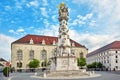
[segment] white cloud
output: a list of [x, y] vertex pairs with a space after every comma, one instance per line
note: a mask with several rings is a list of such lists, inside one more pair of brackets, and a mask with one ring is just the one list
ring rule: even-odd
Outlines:
[[34, 0], [26, 4], [27, 6], [28, 7], [32, 7], [30, 6], [37, 7], [39, 6], [39, 1], [38, 0]]
[[35, 28], [33, 27], [35, 26], [32, 26], [28, 28], [32, 29]]
[[15, 31], [11, 29], [12, 30], [9, 30], [10, 33], [14, 33]]
[[20, 28], [15, 31], [19, 33], [24, 32], [24, 29], [23, 28]]
[[9, 32], [15, 34], [17, 34], [16, 31], [15, 31], [11, 29], [7, 32]]
[[16, 30], [10, 29], [9, 32], [14, 34], [18, 34], [16, 35], [23, 33], [24, 31], [24, 29], [23, 28], [19, 28]]
[[96, 25], [96, 21], [94, 20], [93, 20], [89, 23], [89, 27], [90, 25], [92, 27]]
[[47, 19], [44, 19], [43, 22], [45, 25], [45, 27], [49, 27], [50, 24]]
[[83, 1], [79, 0], [74, 0], [73, 3], [75, 3], [79, 5], [84, 4], [88, 4], [89, 9], [91, 9], [91, 13], [95, 14], [96, 16], [95, 18], [93, 14], [94, 20], [96, 20], [98, 28], [102, 30], [101, 32], [103, 33], [106, 32], [104, 33], [108, 32], [112, 32], [111, 33], [119, 31], [117, 30], [120, 29], [119, 25], [120, 27], [119, 21], [120, 23], [120, 4], [119, 6], [120, 0], [101, 0], [103, 1], [99, 0], [81, 0]]
[[48, 4], [47, 0], [43, 0], [43, 6], [47, 6]]
[[44, 17], [48, 17], [48, 15], [45, 7], [41, 8], [40, 7], [41, 13]]
[[[89, 24], [89, 26], [95, 26], [94, 28], [95, 30], [100, 32], [99, 34], [95, 34], [94, 31], [92, 34], [92, 32], [88, 34], [80, 34], [80, 36], [78, 32], [78, 34], [81, 39], [79, 39], [78, 36], [75, 36], [74, 38], [76, 38], [77, 37], [78, 40], [79, 41], [81, 42], [82, 41], [87, 45], [90, 50], [91, 51], [98, 48], [99, 47], [103, 46], [115, 40], [120, 40], [120, 30], [119, 32], [120, 28], [120, 4], [119, 6], [120, 0], [101, 0], [103, 1], [99, 0], [75, 0], [72, 2], [80, 6], [82, 4], [87, 4], [89, 9], [92, 11], [90, 12], [94, 15], [86, 15], [87, 18], [91, 18], [91, 20]], [[85, 20], [87, 19], [82, 17], [84, 16], [79, 15], [77, 21], [78, 19]]]
[[58, 30], [59, 26], [56, 24], [54, 25], [50, 25], [49, 28], [40, 29], [39, 27], [39, 29], [35, 29], [34, 32], [37, 34], [45, 35], [52, 36], [58, 36]]
[[22, 6], [24, 2], [21, 2], [17, 0], [13, 0], [15, 1], [15, 6], [16, 4], [15, 8], [22, 9]]
[[77, 16], [79, 20], [80, 20], [84, 21], [92, 18], [93, 14], [91, 13], [89, 13], [84, 16], [79, 15]]
[[8, 4], [6, 7], [5, 5], [5, 10], [11, 10], [11, 8]]
[[2, 34], [0, 34], [0, 45], [2, 45], [0, 48], [0, 57], [2, 57], [8, 60], [10, 59], [11, 49], [11, 42], [15, 41], [15, 38], [13, 38], [9, 36]]
[[15, 21], [13, 20], [11, 20], [11, 23], [15, 23]]
[[71, 29], [70, 28], [69, 33], [71, 38], [76, 41], [83, 45], [84, 45], [89, 49], [89, 53], [90, 52], [97, 49], [110, 43], [116, 40], [120, 40], [120, 36], [119, 38], [120, 34], [111, 36], [112, 35], [102, 34], [89, 34], [87, 33], [81, 34], [75, 30]]
[[52, 19], [54, 22], [57, 21], [57, 15], [53, 15], [52, 18]]
[[[84, 16], [78, 15], [76, 19], [73, 20], [73, 22], [69, 23], [69, 26], [72, 26], [83, 25], [89, 22], [88, 21], [89, 19], [90, 21], [93, 15], [93, 13], [89, 13]], [[93, 25], [93, 23], [92, 21], [90, 25]]]
[[[91, 20], [91, 19], [93, 15], [92, 13], [89, 13], [84, 16], [78, 15], [76, 19], [74, 20], [72, 21], [74, 22], [69, 23], [69, 26], [73, 26], [82, 25], [86, 24], [88, 21], [86, 20]], [[91, 26], [93, 23], [92, 21]]]

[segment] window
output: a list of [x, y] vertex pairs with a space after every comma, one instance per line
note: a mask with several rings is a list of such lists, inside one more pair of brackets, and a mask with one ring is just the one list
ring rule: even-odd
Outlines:
[[18, 50], [17, 53], [17, 60], [22, 60], [22, 50]]
[[116, 63], [118, 63], [118, 60], [116, 60]]
[[118, 66], [115, 66], [116, 69], [118, 69]]
[[83, 52], [80, 53], [80, 58], [83, 58]]
[[42, 59], [45, 60], [47, 59], [47, 55], [46, 52], [47, 54], [46, 50], [43, 50], [42, 53]]
[[30, 50], [29, 56], [31, 60], [34, 59], [34, 51], [32, 50]]
[[116, 58], [118, 58], [117, 54], [115, 57]]
[[17, 67], [20, 68], [22, 67], [22, 62], [17, 62]]
[[104, 62], [105, 63], [106, 63], [105, 59]]

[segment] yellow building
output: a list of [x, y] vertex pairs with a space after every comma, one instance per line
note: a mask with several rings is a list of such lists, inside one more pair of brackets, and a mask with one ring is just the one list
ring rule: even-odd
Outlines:
[[[19, 69], [21, 64], [21, 69], [28, 69], [29, 67], [28, 68], [28, 63], [33, 59], [38, 59], [40, 62], [40, 67], [43, 67], [44, 66], [43, 63], [45, 60], [48, 62], [50, 58], [55, 54], [53, 54], [54, 52], [54, 48], [55, 50], [58, 40], [58, 38], [57, 37], [49, 36], [33, 35], [27, 35], [17, 40], [11, 44], [11, 63], [12, 67], [16, 68], [14, 69]], [[77, 58], [82, 57], [86, 58], [86, 56], [87, 52], [88, 52], [86, 47], [78, 43], [71, 39], [70, 38], [71, 46], [71, 47], [74, 51]]]

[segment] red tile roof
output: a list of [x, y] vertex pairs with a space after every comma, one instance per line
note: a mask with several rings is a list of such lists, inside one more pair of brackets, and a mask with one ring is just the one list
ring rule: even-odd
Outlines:
[[1, 58], [0, 57], [0, 61], [4, 61], [7, 62], [5, 59]]
[[[45, 40], [45, 44], [48, 45], [52, 45], [53, 43], [53, 41], [58, 42], [58, 38], [57, 37], [49, 36], [33, 35], [29, 34], [13, 42], [12, 44], [14, 43], [18, 43], [22, 44], [20, 43], [27, 44], [31, 41], [29, 40], [32, 39], [35, 45], [36, 44], [42, 44], [42, 41]], [[86, 48], [86, 47], [74, 41], [74, 40], [70, 39], [71, 43], [75, 42], [74, 43], [76, 48], [77, 47], [82, 47]]]
[[96, 50], [88, 54], [87, 53], [87, 57], [91, 56], [95, 54], [97, 54], [106, 50], [111, 49], [120, 49], [120, 41], [115, 41], [107, 45]]

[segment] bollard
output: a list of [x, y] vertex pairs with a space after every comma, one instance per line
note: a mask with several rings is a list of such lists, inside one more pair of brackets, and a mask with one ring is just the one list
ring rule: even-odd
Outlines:
[[46, 73], [45, 72], [43, 76], [44, 76], [45, 79], [46, 77]]
[[35, 76], [37, 76], [37, 72], [35, 72]]

